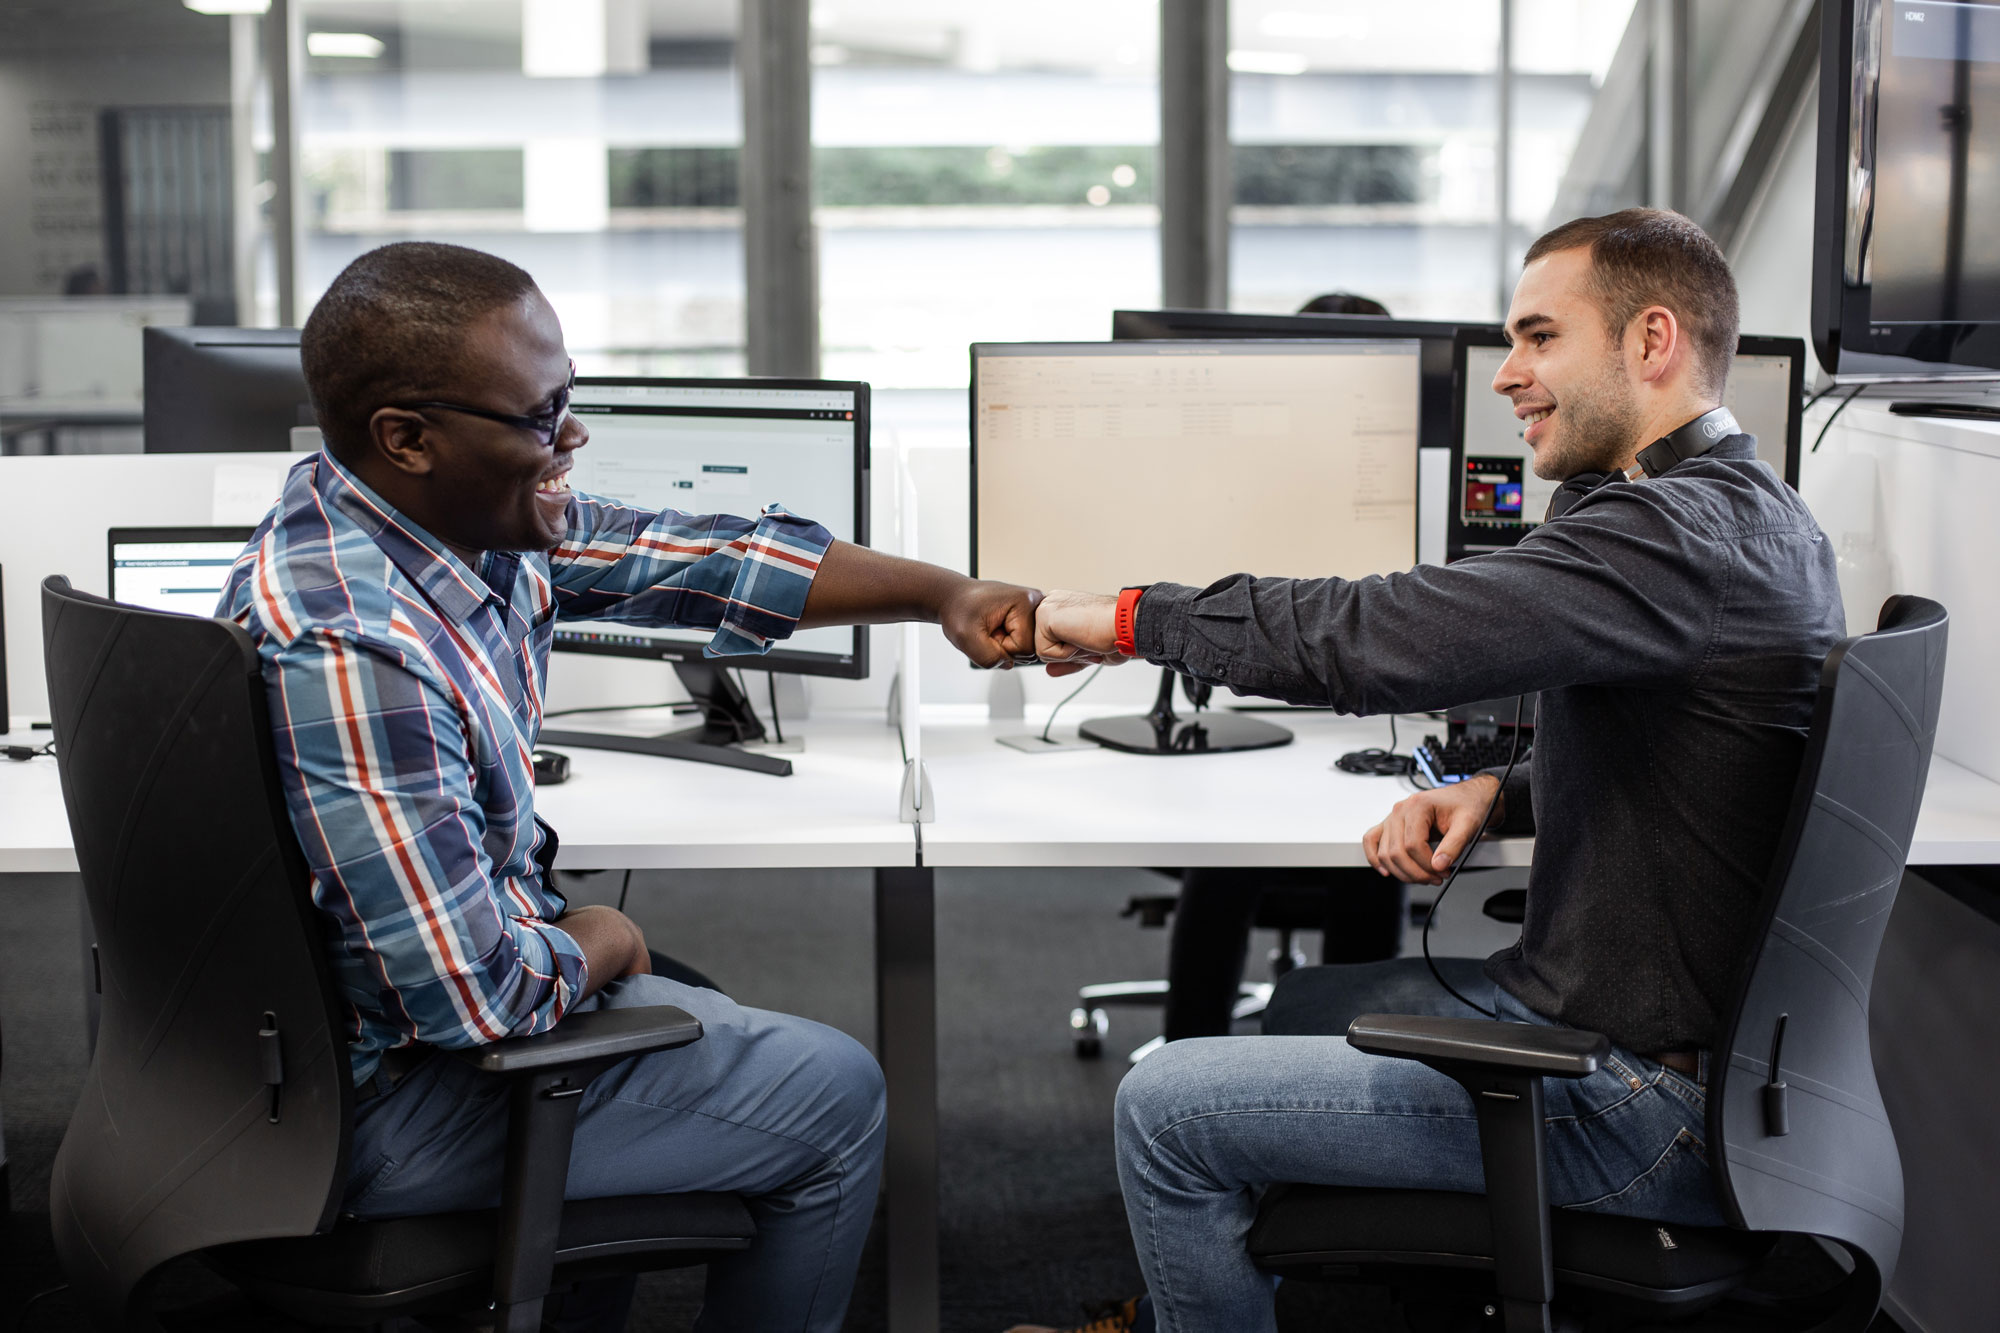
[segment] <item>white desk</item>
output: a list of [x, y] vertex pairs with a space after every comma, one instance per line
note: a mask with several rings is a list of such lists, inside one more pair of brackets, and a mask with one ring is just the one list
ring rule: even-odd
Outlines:
[[[1028, 755], [997, 743], [997, 737], [1039, 732], [1048, 713], [1030, 709], [1028, 721], [990, 724], [979, 709], [933, 706], [925, 709], [925, 759], [936, 795], [935, 821], [921, 827], [925, 866], [1352, 866], [1364, 864], [1360, 836], [1411, 789], [1399, 780], [1342, 773], [1331, 766], [1341, 752], [1390, 744], [1388, 721], [1308, 712], [1257, 713], [1294, 731], [1297, 739], [1280, 749], [1213, 755], [1139, 756], [1095, 748]], [[2000, 785], [1946, 759], [1934, 757], [1909, 859], [1911, 866], [2000, 864]], [[1491, 840], [1474, 851], [1472, 866], [1526, 866], [1532, 859], [1533, 839]], [[1066, 710], [1053, 735], [1071, 739], [1083, 718], [1130, 709]], [[1403, 751], [1441, 723], [1403, 719], [1398, 738]]]

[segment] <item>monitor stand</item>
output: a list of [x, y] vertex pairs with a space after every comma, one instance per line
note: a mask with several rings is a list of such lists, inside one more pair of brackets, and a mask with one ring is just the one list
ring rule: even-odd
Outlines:
[[1131, 753], [1173, 755], [1259, 749], [1287, 745], [1294, 734], [1283, 727], [1239, 714], [1204, 711], [1207, 689], [1201, 688], [1193, 718], [1181, 719], [1174, 713], [1173, 696], [1177, 673], [1165, 667], [1155, 705], [1149, 713], [1088, 720], [1079, 727], [1079, 735], [1106, 747]]
[[674, 660], [674, 671], [703, 716], [702, 725], [648, 737], [599, 732], [542, 730], [537, 744], [611, 750], [727, 766], [779, 776], [792, 775], [791, 760], [749, 752], [739, 747], [745, 742], [764, 740], [766, 731], [747, 698], [720, 660]]

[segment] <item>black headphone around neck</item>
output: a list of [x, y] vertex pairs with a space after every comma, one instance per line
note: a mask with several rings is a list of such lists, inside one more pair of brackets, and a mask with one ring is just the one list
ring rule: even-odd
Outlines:
[[1565, 480], [1551, 497], [1545, 521], [1560, 517], [1592, 491], [1613, 480], [1636, 480], [1641, 476], [1656, 477], [1678, 464], [1704, 455], [1729, 436], [1742, 433], [1740, 425], [1728, 407], [1721, 406], [1704, 413], [1638, 452], [1634, 467], [1620, 471], [1579, 473]]

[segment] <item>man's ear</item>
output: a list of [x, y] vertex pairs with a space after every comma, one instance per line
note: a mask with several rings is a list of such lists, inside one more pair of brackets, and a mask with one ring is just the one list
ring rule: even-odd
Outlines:
[[1635, 339], [1636, 370], [1640, 379], [1646, 382], [1657, 382], [1666, 375], [1682, 350], [1678, 320], [1671, 311], [1661, 306], [1650, 306], [1634, 317], [1632, 332]]
[[375, 410], [369, 421], [369, 433], [374, 450], [397, 470], [412, 476], [428, 475], [433, 469], [434, 459], [427, 437], [427, 424], [421, 414], [407, 409], [385, 407]]

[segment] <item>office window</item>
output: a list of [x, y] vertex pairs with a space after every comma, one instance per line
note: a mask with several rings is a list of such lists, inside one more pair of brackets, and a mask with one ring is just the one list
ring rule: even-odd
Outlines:
[[820, 253], [822, 363], [829, 376], [864, 378], [886, 388], [963, 388], [971, 341], [1106, 339], [1113, 308], [1159, 303], [1158, 216], [1153, 194], [1158, 133], [1158, 0], [1098, 0], [1082, 5], [1042, 0], [826, 0], [814, 7], [814, 173]]
[[[1349, 0], [1234, 0], [1230, 18], [1232, 169], [1231, 307], [1251, 311], [1291, 311], [1318, 294], [1341, 289], [1380, 299], [1395, 315], [1418, 318], [1497, 319], [1514, 260], [1502, 273], [1497, 190], [1500, 0], [1432, 0], [1418, 12]], [[1514, 95], [1510, 256], [1544, 225], [1581, 130], [1631, 12], [1631, 0], [1513, 0]]]
[[741, 132], [740, 95], [733, 66], [738, 18], [735, 0], [666, 5], [639, 0], [457, 0], [445, 5], [394, 0], [305, 0], [306, 60], [299, 113], [306, 219], [300, 278], [304, 310], [345, 263], [370, 247], [400, 239], [429, 239], [468, 245], [502, 255], [533, 273], [562, 319], [569, 346], [583, 373], [740, 375], [744, 367], [743, 259], [737, 177]]

